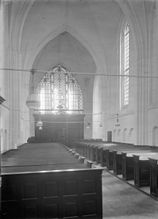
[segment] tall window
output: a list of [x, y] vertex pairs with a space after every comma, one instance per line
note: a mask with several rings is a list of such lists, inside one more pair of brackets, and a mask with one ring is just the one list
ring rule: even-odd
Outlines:
[[130, 29], [128, 24], [127, 23], [124, 27], [123, 31], [121, 32], [120, 45], [120, 107], [125, 106], [129, 104], [129, 83], [130, 65]]
[[82, 113], [83, 107], [83, 103], [81, 90], [79, 85], [76, 80], [71, 73], [67, 71], [67, 69], [59, 65], [52, 69], [52, 71], [47, 72], [42, 79], [38, 86], [38, 90], [40, 101], [40, 111], [43, 113], [51, 112], [54, 113], [59, 113], [63, 112], [68, 113]]
[[[1, 68], [5, 67], [2, 65], [4, 65], [3, 61], [4, 61], [3, 55], [4, 57], [4, 5], [3, 3], [5, 2], [2, 2], [0, 6], [0, 68]], [[2, 84], [2, 79], [0, 79], [0, 82], [1, 80], [0, 87]], [[0, 74], [4, 74], [2, 73], [4, 72], [0, 73]]]

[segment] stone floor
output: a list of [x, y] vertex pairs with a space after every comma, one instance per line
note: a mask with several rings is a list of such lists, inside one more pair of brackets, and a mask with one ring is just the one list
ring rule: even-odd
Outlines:
[[142, 218], [149, 219], [158, 219], [158, 201], [154, 199], [133, 187], [120, 179], [105, 171], [104, 170], [102, 181], [103, 185], [102, 189], [103, 195], [103, 215], [104, 219], [108, 218], [111, 219], [115, 218], [118, 219], [144, 219]]

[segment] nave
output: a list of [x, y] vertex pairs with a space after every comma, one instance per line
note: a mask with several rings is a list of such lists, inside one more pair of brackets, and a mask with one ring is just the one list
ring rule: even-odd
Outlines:
[[122, 218], [158, 218], [157, 206], [158, 200], [158, 76], [158, 0], [0, 0], [0, 152], [2, 156], [2, 174], [1, 179], [2, 206], [1, 211], [3, 218], [8, 219], [17, 218], [21, 219], [50, 218], [81, 219]]
[[[77, 161], [81, 160], [82, 156], [77, 156], [77, 153], [72, 153], [75, 151], [58, 143], [40, 143], [38, 144], [25, 144], [21, 146], [18, 150], [8, 152], [2, 155], [2, 183], [3, 181], [3, 175], [11, 174], [10, 176], [18, 173], [20, 175], [26, 173], [30, 173], [34, 174], [38, 172], [52, 172], [52, 170], [69, 170], [73, 168], [73, 171], [81, 169], [98, 171], [102, 170], [102, 193], [98, 194], [102, 200], [100, 201], [102, 212], [99, 217], [92, 214], [90, 218], [154, 218], [156, 219], [158, 214], [158, 204], [157, 200], [137, 189], [131, 185], [122, 180], [117, 177], [105, 167], [103, 168], [93, 161], [93, 165], [89, 169], [88, 159], [84, 159], [84, 164], [83, 160], [79, 162]], [[26, 195], [33, 195], [30, 193], [34, 192], [33, 186], [31, 189], [31, 184], [32, 180], [28, 179], [29, 187], [22, 187], [31, 191]], [[33, 208], [27, 208], [27, 215], [29, 211], [29, 213], [33, 215]], [[3, 200], [3, 196], [5, 193], [5, 185], [4, 188], [2, 187], [2, 201], [6, 201], [7, 200]], [[37, 218], [35, 217], [30, 217], [30, 214], [23, 218]], [[71, 189], [74, 193], [75, 190], [72, 187]], [[91, 184], [88, 184], [89, 189], [90, 188]], [[2, 208], [5, 204], [2, 202]], [[72, 215], [75, 211], [71, 211]], [[48, 214], [46, 218], [50, 218]], [[3, 218], [8, 218], [7, 216]]]

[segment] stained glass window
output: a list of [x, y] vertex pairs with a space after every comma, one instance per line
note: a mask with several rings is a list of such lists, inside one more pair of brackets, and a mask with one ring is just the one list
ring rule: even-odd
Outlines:
[[38, 86], [38, 91], [40, 102], [40, 110], [42, 113], [46, 113], [51, 111], [53, 113], [59, 113], [63, 112], [68, 113], [82, 113], [83, 109], [83, 104], [82, 93], [79, 85], [77, 81], [73, 75], [67, 69], [60, 65], [59, 65], [55, 67], [50, 71], [46, 73], [45, 74]]

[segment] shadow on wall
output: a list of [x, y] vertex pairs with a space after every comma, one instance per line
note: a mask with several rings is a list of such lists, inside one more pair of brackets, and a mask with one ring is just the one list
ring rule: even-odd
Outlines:
[[0, 145], [1, 153], [5, 152], [5, 151], [9, 150], [8, 143], [8, 136], [7, 129], [1, 129], [0, 132]]
[[113, 141], [120, 142], [129, 143], [133, 143], [133, 137], [134, 129], [132, 128], [129, 129], [129, 132], [127, 128], [124, 128], [122, 132], [121, 133], [121, 129], [116, 130], [115, 128], [113, 131]]
[[129, 143], [133, 143], [133, 137], [134, 129], [132, 127], [129, 131], [128, 139]]
[[124, 143], [127, 143], [127, 129], [126, 127], [123, 131], [123, 134], [122, 139]]

